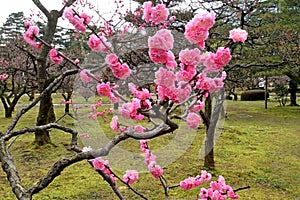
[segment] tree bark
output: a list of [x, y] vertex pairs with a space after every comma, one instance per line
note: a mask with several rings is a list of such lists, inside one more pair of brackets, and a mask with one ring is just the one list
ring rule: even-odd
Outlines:
[[214, 160], [214, 151], [213, 147], [214, 143], [214, 132], [210, 131], [210, 123], [212, 111], [212, 100], [210, 94], [205, 101], [205, 116], [208, 121], [208, 123], [206, 127], [206, 132], [205, 149], [204, 168], [214, 169], [215, 165]]
[[[40, 126], [55, 121], [53, 106], [51, 95], [51, 92], [47, 92], [43, 97], [40, 102], [36, 125]], [[48, 77], [47, 70], [47, 62], [48, 54], [50, 50], [49, 48], [43, 45], [40, 52], [38, 59], [38, 85], [40, 93], [51, 83], [53, 79]], [[43, 39], [50, 45], [53, 40], [57, 25], [58, 18], [60, 17], [60, 12], [53, 10], [49, 13], [47, 13], [48, 22], [46, 26], [45, 33]], [[44, 130], [35, 132], [35, 139], [34, 143], [40, 146], [50, 143], [51, 141], [49, 133], [47, 130]]]
[[296, 96], [297, 90], [297, 81], [293, 79], [292, 80], [291, 79], [289, 83], [290, 99], [290, 106], [300, 106], [297, 103], [296, 98], [297, 100]]

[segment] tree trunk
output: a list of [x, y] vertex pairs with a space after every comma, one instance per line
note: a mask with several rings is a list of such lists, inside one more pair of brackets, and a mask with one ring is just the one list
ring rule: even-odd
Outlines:
[[290, 89], [289, 87], [290, 95], [290, 99], [291, 103], [290, 101], [290, 106], [299, 106], [296, 101], [297, 85], [297, 81], [293, 79], [291, 81], [290, 79], [289, 85]]
[[206, 127], [206, 131], [205, 150], [204, 168], [214, 169], [215, 165], [214, 160], [214, 153], [213, 149], [214, 143], [214, 132], [210, 131], [210, 122], [212, 111], [212, 100], [210, 94], [205, 101], [205, 114], [206, 118], [208, 121], [208, 126]]
[[[38, 116], [36, 125], [44, 125], [50, 122], [49, 116], [51, 116], [50, 112], [52, 107], [53, 110], [52, 98], [51, 97], [51, 93], [47, 93], [41, 100], [40, 102]], [[48, 130], [41, 130], [35, 132], [35, 139], [34, 143], [40, 146], [50, 143], [51, 141], [50, 137], [49, 132]]]

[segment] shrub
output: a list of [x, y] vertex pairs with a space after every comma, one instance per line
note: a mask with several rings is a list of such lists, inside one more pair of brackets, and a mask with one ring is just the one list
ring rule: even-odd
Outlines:
[[[248, 101], [263, 100], [265, 99], [265, 91], [263, 90], [250, 90], [243, 92], [241, 95], [241, 100], [244, 101]], [[269, 98], [269, 93], [267, 93], [267, 98]]]

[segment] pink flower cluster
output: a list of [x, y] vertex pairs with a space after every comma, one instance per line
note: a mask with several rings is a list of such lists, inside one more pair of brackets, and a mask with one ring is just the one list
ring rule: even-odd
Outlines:
[[194, 16], [193, 19], [186, 24], [184, 34], [188, 41], [193, 44], [197, 44], [201, 49], [204, 49], [205, 45], [205, 41], [208, 37], [209, 33], [209, 29], [214, 25], [215, 21], [215, 14], [213, 11], [209, 12], [205, 11], [201, 11], [201, 12]]
[[10, 76], [6, 74], [1, 74], [0, 76], [0, 80], [3, 80], [8, 78]]
[[[168, 99], [173, 101], [176, 103], [180, 103], [187, 99], [188, 98], [192, 91], [191, 85], [188, 82], [184, 81], [180, 81], [176, 82], [176, 76], [173, 71], [161, 67], [155, 74], [155, 82], [157, 86], [158, 96], [161, 101], [167, 100]], [[175, 82], [177, 83], [175, 86]]]
[[53, 63], [58, 64], [60, 64], [63, 60], [63, 58], [59, 52], [55, 49], [51, 49], [49, 53], [50, 55], [50, 59]]
[[82, 71], [81, 69], [80, 76], [81, 80], [85, 83], [87, 83], [91, 81], [92, 81], [93, 78], [90, 76], [88, 75], [90, 74], [89, 70], [83, 69]]
[[215, 200], [226, 199], [227, 197], [227, 196], [232, 199], [238, 199], [239, 197], [239, 195], [235, 194], [235, 193], [231, 186], [227, 185], [226, 186], [225, 180], [223, 176], [219, 176], [218, 181], [213, 181], [210, 183], [210, 187], [209, 189], [201, 188], [199, 196], [200, 196], [200, 199], [198, 200], [209, 200], [207, 199]]
[[189, 177], [186, 179], [180, 182], [180, 187], [185, 190], [189, 190], [198, 186], [200, 186], [205, 180], [205, 182], [209, 182], [210, 181], [212, 176], [211, 175], [211, 174], [204, 170], [202, 170], [201, 173], [201, 175], [197, 175], [196, 177]]
[[104, 120], [104, 122], [106, 122], [107, 114], [111, 114], [113, 112], [109, 109], [105, 109], [107, 108], [103, 109], [105, 110], [99, 111], [97, 109], [102, 106], [102, 99], [100, 98], [96, 104], [92, 105], [91, 104], [91, 108], [92, 112], [90, 114], [89, 112], [88, 118], [91, 119], [95, 120], [97, 117], [101, 116]]
[[201, 121], [201, 117], [197, 114], [193, 112], [190, 112], [187, 117], [186, 119], [188, 127], [191, 128], [195, 129], [198, 128], [199, 125]]
[[110, 42], [108, 42], [106, 37], [104, 36], [100, 36], [93, 34], [89, 36], [89, 39], [87, 43], [91, 50], [92, 50], [96, 52], [102, 52], [107, 53], [111, 47], [112, 46]]
[[114, 92], [113, 94], [112, 89], [109, 82], [107, 83], [99, 83], [97, 86], [97, 93], [102, 96], [106, 96], [114, 103], [115, 103], [119, 102], [120, 98], [114, 95]]
[[64, 12], [64, 17], [68, 19], [70, 23], [74, 26], [76, 30], [85, 33], [86, 31], [86, 25], [88, 25], [91, 21], [92, 17], [88, 15], [85, 13], [81, 13], [78, 17], [78, 14], [77, 16], [73, 9], [69, 7], [70, 8], [66, 8]]
[[240, 42], [244, 43], [247, 39], [248, 34], [246, 30], [243, 30], [239, 28], [236, 28], [229, 31], [229, 39], [230, 37], [233, 41], [234, 42]]
[[144, 2], [143, 7], [143, 20], [144, 20], [148, 23], [150, 22], [154, 24], [155, 25], [165, 22], [167, 20], [169, 13], [168, 9], [166, 8], [164, 4], [159, 4], [154, 7], [152, 7], [152, 2], [150, 1], [146, 2]]
[[121, 116], [126, 119], [142, 120], [144, 117], [144, 115], [140, 114], [138, 110], [141, 109], [141, 100], [137, 98], [133, 98], [131, 102], [124, 103], [119, 109], [118, 111]]
[[115, 77], [119, 78], [120, 79], [126, 79], [130, 76], [131, 72], [131, 70], [127, 64], [125, 62], [124, 64], [120, 63], [117, 55], [115, 54], [110, 54], [106, 56], [105, 61], [108, 65], [112, 71]]
[[109, 166], [109, 162], [107, 160], [103, 160], [103, 158], [99, 157], [96, 158], [89, 161], [93, 162], [92, 163], [94, 167], [94, 169], [99, 170], [100, 170], [108, 175], [109, 175], [110, 178], [115, 182], [116, 182], [116, 177], [112, 174]]
[[138, 178], [138, 172], [135, 170], [126, 170], [126, 173], [123, 177], [123, 181], [127, 183], [127, 184], [131, 184], [135, 182]]
[[159, 177], [163, 174], [163, 170], [158, 164], [157, 166], [156, 160], [156, 156], [150, 152], [149, 148], [148, 150], [147, 140], [141, 140], [140, 143], [140, 148], [144, 153], [145, 157], [144, 162], [148, 167], [148, 169], [150, 172], [154, 177], [154, 178], [159, 179]]
[[223, 87], [224, 83], [222, 82], [224, 81], [226, 77], [226, 73], [224, 72], [222, 72], [221, 77], [217, 77], [213, 78], [207, 77], [208, 76], [204, 73], [202, 73], [197, 77], [196, 88], [197, 88], [201, 90], [207, 91], [211, 93], [219, 90]]
[[32, 46], [33, 46], [38, 49], [42, 46], [41, 45], [35, 42], [35, 38], [33, 37], [38, 36], [39, 32], [39, 28], [37, 26], [29, 25], [28, 26], [28, 27], [26, 31], [23, 35], [23, 37], [27, 43], [31, 45]]
[[110, 124], [110, 128], [117, 132], [120, 131], [120, 127], [118, 121], [118, 116], [113, 116], [111, 121]]
[[229, 49], [228, 48], [220, 47], [219, 46], [216, 53], [208, 52], [204, 54], [202, 54], [201, 58], [203, 62], [203, 64], [206, 68], [205, 71], [208, 72], [216, 72], [221, 70], [224, 66], [228, 64], [232, 57]]
[[170, 30], [164, 29], [160, 29], [162, 30], [157, 31], [155, 35], [151, 37], [149, 37], [148, 41], [149, 53], [148, 51], [151, 60], [155, 63], [160, 64], [166, 64], [167, 68], [172, 69], [174, 69], [177, 65], [174, 54], [169, 50], [173, 48], [174, 37], [173, 39], [173, 36]]

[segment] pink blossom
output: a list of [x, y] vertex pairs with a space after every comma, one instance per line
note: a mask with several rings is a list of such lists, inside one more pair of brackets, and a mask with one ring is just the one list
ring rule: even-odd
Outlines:
[[80, 72], [80, 77], [83, 82], [86, 83], [91, 81], [92, 79], [92, 77], [88, 75], [90, 72], [88, 70], [84, 69]]
[[[189, 22], [186, 26], [186, 28], [184, 34], [186, 38], [187, 38], [190, 43], [195, 44], [201, 44], [207, 39], [209, 34], [208, 30], [200, 27], [195, 24]], [[203, 49], [203, 45], [200, 45], [201, 49]]]
[[172, 34], [170, 30], [164, 29], [160, 29], [162, 30], [157, 31], [154, 36], [150, 37], [149, 36], [148, 42], [148, 46], [151, 50], [151, 48], [157, 49], [161, 49], [167, 51], [173, 48], [174, 39]]
[[111, 43], [106, 41], [108, 40], [103, 36], [98, 36], [94, 34], [92, 34], [92, 36], [91, 34], [87, 43], [88, 45], [91, 49], [92, 50], [98, 52], [108, 52], [111, 47]]
[[244, 43], [247, 39], [248, 34], [246, 30], [243, 30], [239, 28], [236, 28], [229, 31], [229, 39], [230, 37], [233, 41], [234, 42], [240, 42]]
[[131, 69], [129, 67], [125, 62], [124, 64], [120, 64], [116, 66], [112, 67], [111, 68], [114, 75], [116, 77], [120, 79], [124, 79], [123, 80], [129, 77], [131, 73]]
[[130, 83], [129, 82], [128, 87], [132, 93], [134, 97], [135, 97], [141, 100], [146, 100], [147, 98], [151, 98], [151, 95], [148, 89], [145, 88], [139, 89], [132, 83]]
[[176, 77], [177, 81], [183, 81], [187, 82], [191, 80], [194, 77], [197, 72], [196, 73], [196, 68], [193, 66], [187, 66], [181, 65], [181, 69], [180, 71], [176, 73]]
[[194, 16], [193, 20], [196, 25], [197, 23], [197, 26], [199, 26], [203, 28], [208, 30], [209, 29], [214, 25], [215, 21], [215, 13], [212, 11], [208, 12], [205, 10], [200, 10], [200, 12]]
[[54, 49], [51, 49], [50, 52], [50, 57], [51, 61], [55, 63], [55, 64], [59, 64], [63, 61], [63, 57]]
[[229, 48], [219, 47], [217, 50], [216, 54], [212, 54], [214, 55], [211, 57], [218, 66], [218, 68], [224, 67], [224, 66], [228, 64], [231, 59], [232, 56], [231, 56]]
[[204, 181], [209, 182], [211, 179], [212, 175], [206, 171], [204, 170], [202, 170], [201, 173], [201, 177]]
[[123, 177], [123, 181], [127, 183], [127, 184], [131, 184], [135, 182], [138, 178], [138, 172], [135, 170], [126, 170], [126, 173]]
[[151, 19], [152, 6], [152, 2], [150, 1], [146, 2], [144, 2], [143, 5], [143, 9], [144, 7], [143, 12], [143, 16], [142, 18], [147, 22], [149, 22]]
[[105, 59], [106, 65], [107, 63], [110, 67], [114, 67], [118, 65], [119, 64], [119, 60], [117, 55], [112, 53], [110, 54], [108, 54]]
[[23, 35], [24, 38], [26, 42], [32, 46], [36, 47], [36, 44], [34, 40], [34, 36], [37, 36], [39, 33], [39, 28], [36, 26], [29, 26], [29, 27]]
[[162, 23], [167, 20], [169, 13], [168, 9], [166, 8], [164, 4], [158, 4], [156, 7], [152, 8], [151, 13], [151, 18], [152, 22], [156, 25]]
[[175, 86], [169, 87], [158, 86], [157, 88], [158, 94], [159, 99], [162, 101], [167, 100], [165, 99], [169, 99], [172, 100], [177, 101], [176, 92], [175, 94], [176, 90]]
[[146, 2], [144, 2], [143, 7], [143, 16], [142, 18], [147, 22], [152, 22], [156, 25], [162, 23], [167, 20], [169, 13], [168, 9], [166, 8], [164, 4], [159, 4], [155, 7], [152, 7], [152, 2], [150, 1]]
[[97, 86], [97, 92], [99, 95], [106, 96], [110, 96], [111, 94], [111, 88], [109, 83], [99, 83]]
[[81, 13], [80, 16], [84, 21], [84, 24], [87, 25], [91, 22], [92, 17], [85, 13]]
[[148, 168], [151, 174], [157, 179], [163, 174], [163, 169], [158, 165], [157, 165], [155, 161], [151, 161], [148, 166]]
[[112, 118], [112, 122], [111, 120], [110, 125], [111, 129], [112, 129], [117, 132], [121, 129], [120, 128], [118, 122], [118, 118], [119, 117], [115, 116]]
[[138, 114], [138, 109], [141, 108], [140, 102], [142, 102], [139, 99], [135, 98], [133, 98], [132, 102], [128, 102], [123, 104], [119, 109], [119, 112], [122, 117], [126, 119], [130, 119], [140, 120], [144, 118], [144, 116], [139, 113]]
[[150, 48], [148, 52], [149, 54], [149, 56], [152, 62], [159, 64], [163, 64], [167, 62], [168, 56], [167, 51], [166, 51], [162, 49], [160, 49]]
[[96, 170], [104, 170], [106, 167], [107, 166], [109, 165], [108, 161], [103, 160], [101, 157], [98, 157], [92, 160], [93, 165]]
[[185, 190], [188, 190], [198, 186], [202, 184], [202, 180], [201, 177], [197, 176], [198, 177], [189, 177], [186, 179], [180, 182], [180, 187]]
[[69, 20], [73, 18], [75, 13], [74, 12], [72, 8], [71, 7], [67, 7], [64, 12], [64, 14], [63, 14], [65, 18], [69, 19]]
[[1, 80], [5, 79], [9, 77], [9, 75], [5, 74], [1, 74], [0, 76], [0, 80]]
[[166, 63], [166, 67], [169, 69], [173, 70], [177, 67], [177, 63], [175, 59], [175, 57], [172, 51], [168, 51], [167, 54]]
[[189, 127], [189, 128], [193, 128], [194, 129], [198, 128], [199, 124], [201, 120], [201, 118], [198, 114], [191, 112], [190, 112], [187, 117], [187, 119], [186, 117], [187, 123]]
[[203, 101], [198, 100], [194, 106], [190, 109], [190, 112], [198, 112], [203, 109], [205, 104], [204, 103]]
[[191, 50], [189, 49], [187, 49], [181, 50], [179, 54], [179, 58], [180, 62], [181, 62], [186, 65], [190, 65], [195, 66], [199, 64], [201, 60], [201, 56], [200, 58], [201, 53], [199, 49], [197, 48], [195, 48]]
[[176, 100], [175, 102], [177, 103], [181, 103], [187, 99], [191, 93], [192, 91], [190, 84], [188, 84], [188, 83], [184, 81], [180, 81], [179, 83], [178, 81], [178, 89], [177, 87], [175, 92], [176, 96]]
[[174, 86], [176, 77], [174, 73], [175, 72], [173, 72], [162, 67], [161, 66], [157, 72], [155, 72], [155, 79], [154, 81], [157, 85], [167, 87], [167, 88], [170, 87]]
[[210, 196], [207, 189], [203, 188], [202, 189], [201, 187], [199, 196], [204, 199], [207, 199], [209, 196], [210, 198]]

